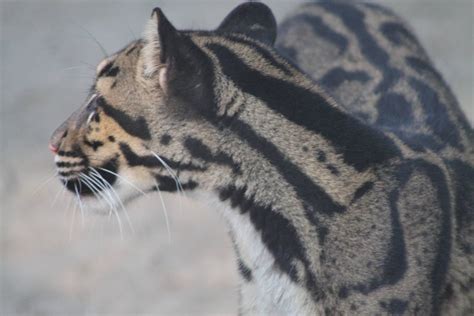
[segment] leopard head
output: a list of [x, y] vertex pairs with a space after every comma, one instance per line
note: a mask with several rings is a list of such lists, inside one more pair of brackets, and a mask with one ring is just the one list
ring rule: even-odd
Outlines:
[[[192, 190], [199, 188], [208, 189], [227, 179], [224, 173], [235, 174], [237, 166], [232, 166], [232, 157], [220, 156], [202, 142], [203, 139], [215, 149], [226, 144], [228, 117], [237, 112], [224, 107], [228, 93], [215, 83], [219, 80], [216, 62], [205, 47], [210, 43], [231, 41], [231, 37], [269, 49], [276, 38], [276, 24], [272, 13], [265, 5], [258, 3], [246, 3], [233, 10], [215, 31], [177, 31], [159, 8], [154, 9], [142, 39], [133, 42], [118, 52], [100, 62], [96, 70], [96, 77], [85, 102], [52, 135], [49, 146], [54, 155], [59, 178], [67, 188], [97, 209], [105, 209], [117, 200], [109, 197], [116, 195], [123, 201], [130, 201], [141, 194], [159, 189], [165, 191]], [[212, 160], [219, 160], [215, 168], [211, 166]], [[241, 45], [245, 55], [247, 49]]]

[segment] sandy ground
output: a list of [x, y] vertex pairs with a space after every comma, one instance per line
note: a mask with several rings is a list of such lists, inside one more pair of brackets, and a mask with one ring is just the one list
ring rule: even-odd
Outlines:
[[[1, 204], [0, 251], [0, 315], [235, 315], [237, 308], [237, 278], [233, 254], [223, 221], [217, 214], [189, 200], [165, 195], [171, 226], [171, 241], [168, 237], [162, 209], [157, 194], [145, 197], [127, 206], [135, 232], [131, 232], [124, 218], [122, 239], [116, 219], [85, 214], [83, 221], [80, 211], [69, 205], [70, 195], [60, 194], [61, 188], [56, 179], [44, 183], [53, 173], [53, 162], [47, 148], [48, 135], [83, 101], [94, 74], [93, 67], [103, 56], [88, 31], [111, 53], [139, 35], [153, 7], [159, 5], [178, 28], [214, 28], [228, 11], [241, 1], [116, 1], [112, 2], [74, 1], [2, 1], [1, 6], [1, 145], [0, 198]], [[474, 118], [472, 93], [473, 81], [473, 5], [471, 0], [441, 1], [413, 1], [385, 1], [411, 23], [442, 73], [451, 85], [472, 122]], [[268, 1], [279, 19], [300, 1]]]

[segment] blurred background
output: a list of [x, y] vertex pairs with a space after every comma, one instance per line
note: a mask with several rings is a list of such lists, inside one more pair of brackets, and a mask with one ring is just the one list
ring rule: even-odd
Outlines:
[[[235, 261], [225, 224], [218, 214], [186, 199], [180, 203], [178, 198], [164, 194], [170, 219], [171, 241], [168, 237], [162, 208], [157, 194], [142, 198], [127, 206], [135, 233], [125, 223], [122, 239], [116, 220], [88, 214], [82, 219], [79, 210], [74, 211], [69, 194], [61, 194], [62, 186], [52, 177], [54, 170], [52, 157], [47, 148], [48, 138], [54, 129], [83, 102], [94, 75], [95, 65], [104, 57], [96, 41], [100, 42], [110, 54], [139, 36], [153, 8], [159, 5], [177, 28], [215, 28], [226, 14], [241, 1], [220, 0], [210, 1], [51, 1], [1, 1], [0, 126], [1, 155], [0, 186], [1, 225], [0, 230], [0, 315], [237, 315], [238, 283]], [[432, 59], [453, 89], [472, 124], [474, 120], [473, 95], [473, 0], [394, 0], [377, 2], [388, 5], [410, 22]], [[275, 1], [266, 1], [279, 20], [301, 1]]]

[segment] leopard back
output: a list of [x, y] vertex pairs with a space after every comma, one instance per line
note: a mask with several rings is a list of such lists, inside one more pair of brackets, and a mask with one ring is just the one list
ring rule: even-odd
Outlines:
[[[453, 213], [456, 225], [452, 234], [456, 242], [454, 255], [466, 258], [472, 256], [474, 241], [473, 227], [474, 201], [473, 167], [474, 157], [474, 133], [449, 86], [435, 67], [408, 24], [390, 9], [371, 3], [325, 2], [304, 5], [296, 10], [279, 25], [279, 33], [276, 45], [277, 50], [293, 62], [334, 96], [348, 112], [370, 125], [396, 135], [402, 143], [415, 152], [433, 152], [441, 159], [446, 169], [455, 201]], [[461, 284], [457, 291], [472, 291], [472, 273], [455, 276]], [[448, 284], [449, 296], [453, 297], [452, 290], [453, 284]]]

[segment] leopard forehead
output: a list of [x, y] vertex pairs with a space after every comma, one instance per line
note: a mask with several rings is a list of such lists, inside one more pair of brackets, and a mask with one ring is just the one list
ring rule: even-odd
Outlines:
[[96, 69], [96, 78], [93, 89], [103, 96], [107, 96], [110, 98], [124, 98], [128, 96], [137, 98], [139, 94], [134, 93], [139, 86], [137, 67], [138, 67], [140, 58], [140, 53], [143, 47], [143, 40], [138, 40], [129, 44], [118, 52], [102, 60], [98, 65]]

